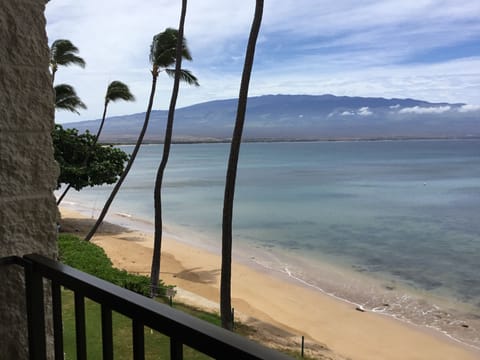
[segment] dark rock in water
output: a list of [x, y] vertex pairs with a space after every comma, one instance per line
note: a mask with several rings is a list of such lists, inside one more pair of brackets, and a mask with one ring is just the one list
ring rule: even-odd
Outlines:
[[365, 309], [364, 309], [360, 307], [357, 307], [354, 309], [360, 312], [365, 312]]
[[465, 328], [469, 328], [469, 325], [465, 324], [460, 325]]
[[395, 287], [390, 285], [385, 285], [385, 289], [390, 290], [390, 291], [395, 289]]

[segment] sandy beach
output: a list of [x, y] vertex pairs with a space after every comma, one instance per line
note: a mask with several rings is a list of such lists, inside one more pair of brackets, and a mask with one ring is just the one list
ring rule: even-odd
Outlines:
[[[434, 360], [472, 360], [480, 358], [480, 351], [461, 344], [436, 331], [414, 326], [377, 313], [358, 311], [355, 306], [257, 268], [242, 263], [234, 262], [232, 272], [232, 302], [237, 319], [265, 331], [266, 340], [293, 348], [300, 344], [302, 334], [306, 340], [306, 353], [316, 358], [364, 360], [404, 360], [414, 359]], [[195, 247], [167, 236], [162, 245], [161, 278], [165, 283], [178, 286], [176, 300], [187, 302], [200, 307], [218, 310], [220, 271], [220, 255]], [[111, 224], [103, 224], [99, 234], [92, 241], [103, 248], [116, 267], [137, 273], [149, 274], [153, 243], [152, 235], [142, 229], [126, 228]], [[76, 233], [81, 236], [90, 227], [92, 220], [73, 210], [62, 207], [62, 231]]]

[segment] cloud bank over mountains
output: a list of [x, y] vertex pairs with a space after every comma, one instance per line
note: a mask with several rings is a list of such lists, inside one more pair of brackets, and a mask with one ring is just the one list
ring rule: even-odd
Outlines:
[[417, 106], [406, 108], [399, 110], [399, 113], [403, 113], [424, 114], [438, 114], [446, 112], [451, 110], [451, 106], [447, 105], [446, 106], [442, 106], [424, 107]]
[[[295, 140], [405, 138], [465, 138], [480, 137], [480, 108], [464, 104], [434, 103], [411, 99], [395, 99], [354, 97], [327, 95], [268, 95], [249, 98], [244, 135], [245, 140]], [[174, 137], [177, 141], [223, 141], [231, 138], [237, 103], [236, 99], [211, 101], [177, 109], [175, 118]], [[134, 142], [144, 121], [144, 112], [130, 115], [118, 116], [107, 119], [101, 141], [110, 142]], [[167, 111], [153, 111], [151, 115], [150, 126], [147, 132], [146, 139], [151, 142], [162, 142]], [[99, 120], [65, 124], [66, 127], [74, 127], [82, 131], [88, 130], [95, 132], [99, 124]]]
[[[399, 104], [388, 106], [391, 110], [391, 114], [439, 114], [446, 113], [450, 112], [454, 117], [458, 113], [476, 112], [480, 112], [480, 105], [474, 105], [462, 104], [454, 106], [449, 105], [429, 106], [423, 106], [403, 107]], [[363, 116], [367, 116], [374, 115], [374, 112], [367, 106], [359, 108], [355, 111], [348, 110], [341, 113], [340, 116], [350, 116], [354, 115]], [[333, 111], [329, 116], [336, 115]]]
[[480, 105], [472, 105], [464, 104], [466, 105], [462, 105], [459, 110], [461, 112], [473, 112], [480, 111]]

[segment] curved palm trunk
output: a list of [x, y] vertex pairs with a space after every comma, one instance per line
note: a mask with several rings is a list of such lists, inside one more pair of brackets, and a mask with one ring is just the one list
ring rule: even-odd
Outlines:
[[54, 83], [55, 79], [55, 75], [56, 71], [57, 71], [55, 67], [53, 68], [52, 69], [52, 75], [51, 73], [52, 81], [52, 86]]
[[102, 117], [101, 123], [97, 132], [96, 137], [94, 141], [94, 145], [96, 144], [99, 138], [103, 128], [106, 116], [108, 104], [108, 100], [106, 100], [104, 105], [104, 109]]
[[154, 98], [156, 87], [158, 74], [152, 72], [152, 83], [151, 92], [147, 109], [145, 116], [144, 123], [140, 133], [133, 151], [127, 164], [124, 171], [120, 177], [106, 202], [99, 217], [94, 225], [90, 231], [85, 238], [86, 241], [90, 241], [90, 240], [98, 229], [107, 213], [115, 197], [128, 174], [134, 162], [141, 145], [143, 141], [144, 136], [147, 129]]
[[[108, 105], [108, 101], [106, 101], [104, 107], [104, 109], [102, 118], [101, 123], [97, 132], [96, 138], [95, 139], [91, 147], [95, 146], [99, 138], [102, 131], [106, 116], [107, 109]], [[57, 201], [56, 205], [58, 206], [61, 202], [72, 186], [69, 184]], [[88, 161], [88, 156], [85, 160], [85, 165]]]
[[60, 205], [60, 204], [65, 196], [67, 194], [71, 187], [70, 183], [58, 199], [56, 203], [57, 206]]
[[162, 235], [163, 226], [162, 217], [161, 189], [165, 170], [168, 161], [172, 139], [174, 116], [175, 108], [179, 90], [180, 76], [182, 57], [182, 46], [187, 4], [187, 0], [182, 0], [182, 7], [178, 35], [176, 53], [175, 75], [167, 122], [165, 136], [162, 159], [157, 172], [154, 191], [155, 225], [154, 240], [154, 246], [152, 258], [151, 273], [151, 291], [150, 296], [153, 297], [157, 295], [158, 291], [158, 286], [160, 274]]
[[232, 331], [233, 323], [231, 305], [231, 272], [232, 250], [232, 227], [233, 207], [236, 177], [239, 154], [247, 103], [249, 83], [253, 65], [256, 44], [263, 14], [263, 0], [256, 0], [256, 4], [254, 17], [248, 42], [239, 95], [237, 114], [232, 139], [226, 178], [222, 225], [222, 256], [221, 273], [220, 296], [220, 307], [222, 327]]

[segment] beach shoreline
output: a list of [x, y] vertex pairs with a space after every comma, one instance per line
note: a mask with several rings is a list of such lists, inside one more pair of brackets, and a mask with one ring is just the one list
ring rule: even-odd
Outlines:
[[[339, 300], [280, 276], [259, 266], [255, 267], [245, 259], [238, 261], [234, 257], [232, 284], [232, 302], [237, 316], [248, 324], [269, 324], [283, 331], [281, 337], [287, 342], [297, 345], [302, 336], [306, 336], [307, 344], [317, 344], [316, 348], [326, 348], [328, 355], [338, 359], [350, 358], [355, 359], [474, 359], [480, 357], [480, 352], [456, 341], [437, 331], [413, 325], [370, 311], [358, 311], [355, 305]], [[175, 285], [179, 288], [178, 299], [213, 311], [218, 303], [220, 267], [220, 255], [202, 247], [185, 243], [168, 234], [163, 243], [161, 277], [165, 283]], [[110, 224], [105, 224], [100, 234], [94, 237], [93, 241], [104, 249], [116, 267], [129, 271], [149, 275], [153, 235], [147, 224], [138, 223], [126, 214], [116, 216], [115, 223], [125, 228]], [[62, 230], [81, 234], [92, 220], [73, 207], [63, 206], [61, 210], [62, 217], [69, 227]]]

